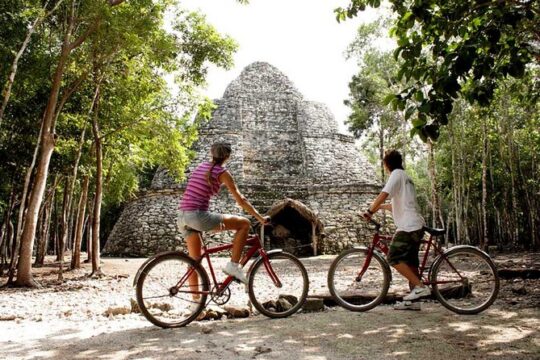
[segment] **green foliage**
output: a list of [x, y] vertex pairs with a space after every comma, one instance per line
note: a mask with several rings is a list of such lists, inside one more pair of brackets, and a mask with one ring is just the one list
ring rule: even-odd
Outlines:
[[[408, 82], [392, 100], [393, 106], [402, 110], [407, 109], [408, 116], [414, 119], [412, 134], [419, 134], [424, 140], [428, 138], [435, 140], [439, 137], [439, 126], [448, 124], [455, 100], [462, 95], [470, 104], [489, 105], [499, 84], [507, 77], [522, 78], [528, 64], [537, 64], [540, 57], [537, 36], [540, 25], [540, 3], [534, 0], [517, 2], [499, 1], [471, 1], [459, 0], [445, 1], [391, 0], [392, 10], [397, 17], [390, 32], [397, 42], [394, 58], [401, 60], [398, 78]], [[377, 0], [351, 0], [348, 7], [335, 9], [338, 21], [354, 17], [367, 6], [379, 7], [381, 2]]]
[[[82, 132], [86, 131], [79, 167], [79, 174], [95, 175], [94, 142], [90, 125], [93, 116], [97, 116], [104, 150], [104, 214], [117, 212], [117, 205], [134, 195], [139, 188], [141, 178], [147, 186], [151, 170], [163, 166], [180, 180], [191, 155], [189, 148], [196, 138], [199, 122], [209, 118], [214, 108], [213, 102], [199, 94], [199, 86], [204, 85], [209, 65], [227, 68], [232, 67], [232, 55], [238, 46], [230, 37], [219, 34], [206, 20], [203, 15], [178, 9], [173, 0], [136, 0], [112, 7], [105, 1], [77, 1], [76, 12], [77, 23], [72, 41], [80, 37], [85, 40], [70, 54], [59, 98], [73, 90], [60, 112], [56, 126], [56, 144], [50, 167], [51, 173], [71, 176], [77, 155]], [[9, 160], [0, 162], [0, 210], [8, 202], [11, 189], [18, 193], [22, 188], [25, 168], [30, 164], [39, 129], [39, 123], [49, 96], [52, 74], [56, 66], [72, 1], [65, 0], [55, 13], [38, 28], [20, 62], [11, 98], [0, 132], [0, 158]], [[42, 9], [43, 1], [0, 1], [0, 18], [4, 26], [0, 27], [0, 81], [7, 79], [10, 64], [16, 51], [26, 35], [28, 25]], [[165, 27], [165, 13], [176, 10], [172, 32]], [[99, 108], [92, 108], [97, 84], [100, 84]], [[50, 1], [48, 6], [53, 7], [57, 1]], [[73, 89], [79, 79], [81, 84]]]
[[351, 113], [346, 121], [349, 129], [355, 137], [363, 139], [363, 147], [373, 160], [381, 165], [381, 151], [387, 148], [400, 148], [402, 152], [407, 153], [418, 144], [407, 135], [408, 131], [405, 119], [409, 116], [408, 111], [403, 115], [399, 108], [394, 93], [403, 83], [395, 79], [400, 65], [393, 57], [391, 51], [381, 50], [378, 45], [386, 31], [385, 27], [391, 20], [382, 18], [370, 23], [364, 24], [359, 26], [356, 37], [347, 49], [347, 58], [357, 60], [359, 68], [358, 73], [354, 75], [349, 85], [349, 98], [343, 102], [351, 108]]
[[[443, 213], [451, 220], [448, 225], [453, 241], [460, 236], [462, 242], [468, 242], [477, 245], [482, 234], [478, 225], [481, 221], [480, 209], [482, 198], [482, 134], [484, 125], [487, 133], [487, 206], [488, 238], [491, 245], [496, 245], [502, 248], [539, 248], [538, 235], [533, 235], [540, 223], [540, 217], [538, 213], [540, 186], [540, 169], [538, 165], [538, 155], [540, 151], [540, 109], [537, 103], [521, 95], [530, 91], [530, 77], [538, 76], [538, 70], [525, 72], [523, 79], [511, 79], [506, 81], [496, 90], [489, 109], [472, 106], [463, 100], [456, 101], [454, 110], [449, 116], [451, 123], [447, 132], [443, 133], [437, 143], [436, 160], [442, 200]], [[417, 186], [417, 193], [429, 193], [429, 185], [421, 182]], [[420, 164], [413, 164], [416, 171], [424, 167]], [[429, 213], [425, 207], [424, 213]]]

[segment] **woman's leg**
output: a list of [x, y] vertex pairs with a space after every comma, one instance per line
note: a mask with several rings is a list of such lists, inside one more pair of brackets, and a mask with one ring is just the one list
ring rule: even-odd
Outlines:
[[236, 232], [234, 237], [231, 258], [231, 262], [238, 263], [241, 257], [242, 251], [244, 247], [249, 233], [250, 225], [250, 221], [246, 218], [238, 216], [230, 215], [223, 215], [223, 227], [214, 230], [235, 230]]
[[[186, 241], [189, 255], [192, 259], [197, 260], [201, 257], [201, 244], [200, 233], [192, 231], [190, 234], [186, 236]], [[190, 286], [191, 291], [199, 291], [198, 286], [198, 277], [195, 271], [188, 279]], [[197, 299], [201, 296], [197, 294], [192, 294], [193, 299]]]

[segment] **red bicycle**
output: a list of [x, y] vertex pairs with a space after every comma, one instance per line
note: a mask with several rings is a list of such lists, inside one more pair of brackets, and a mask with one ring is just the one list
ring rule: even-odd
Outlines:
[[[445, 229], [436, 229], [424, 227], [424, 231], [430, 234], [429, 239], [421, 241], [425, 246], [425, 252], [419, 268], [420, 278], [425, 285], [431, 286], [433, 292], [440, 303], [450, 310], [460, 314], [476, 314], [488, 308], [496, 299], [499, 289], [499, 277], [495, 266], [489, 255], [475, 247], [466, 245], [457, 246], [444, 250], [436, 238], [445, 234]], [[328, 274], [328, 286], [331, 293], [337, 303], [346, 308], [353, 311], [366, 311], [375, 307], [383, 301], [388, 292], [392, 275], [390, 266], [383, 255], [387, 255], [392, 237], [379, 234], [381, 225], [375, 221], [369, 220], [375, 227], [375, 232], [371, 244], [365, 247], [357, 247], [344, 251], [333, 261]], [[431, 248], [436, 257], [428, 269], [427, 262]]]
[[[231, 296], [230, 284], [236, 280], [230, 275], [222, 281], [218, 281], [212, 264], [210, 255], [229, 250], [233, 247], [229, 244], [208, 248], [203, 241], [201, 258], [196, 261], [183, 252], [173, 251], [157, 254], [146, 261], [139, 269], [134, 280], [137, 301], [142, 314], [152, 323], [163, 328], [182, 327], [196, 319], [210, 301], [220, 305], [226, 304]], [[254, 307], [261, 313], [271, 318], [280, 318], [290, 316], [299, 310], [305, 302], [308, 293], [309, 281], [306, 269], [295, 256], [280, 249], [266, 251], [263, 246], [264, 226], [261, 226], [260, 236], [252, 235], [246, 240], [248, 248], [240, 262], [242, 268], [257, 254], [247, 273], [249, 298]], [[201, 264], [206, 258], [211, 277], [211, 283], [207, 272]], [[188, 279], [195, 274], [198, 278], [197, 285], [190, 284]]]

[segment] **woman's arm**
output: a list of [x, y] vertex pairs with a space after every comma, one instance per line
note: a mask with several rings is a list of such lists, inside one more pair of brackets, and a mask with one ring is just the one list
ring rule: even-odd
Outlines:
[[226, 171], [219, 175], [219, 181], [225, 185], [236, 201], [239, 206], [241, 207], [247, 212], [255, 217], [262, 224], [266, 223], [266, 219], [259, 214], [259, 213], [249, 202], [239, 191], [235, 182], [231, 175], [228, 171]]
[[380, 209], [388, 211], [392, 211], [392, 204], [390, 203], [387, 203], [380, 205], [379, 208]]

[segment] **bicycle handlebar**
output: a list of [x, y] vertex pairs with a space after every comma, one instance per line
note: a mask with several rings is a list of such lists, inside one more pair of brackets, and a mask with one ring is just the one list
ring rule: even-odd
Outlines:
[[373, 218], [367, 219], [366, 217], [362, 217], [365, 218], [363, 219], [375, 226], [377, 231], [379, 231], [379, 230], [382, 226], [381, 224], [372, 219]]

